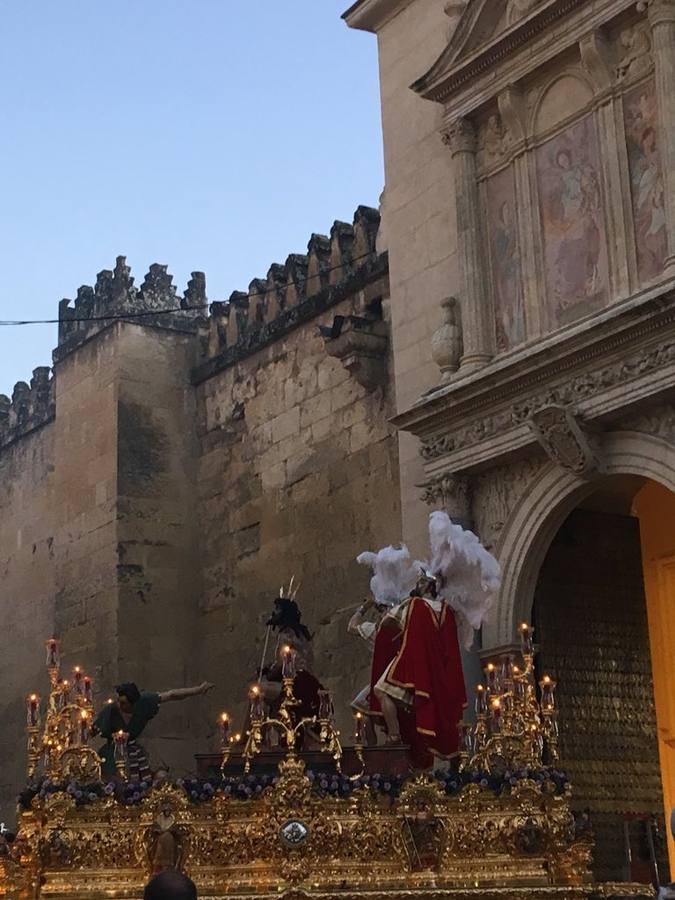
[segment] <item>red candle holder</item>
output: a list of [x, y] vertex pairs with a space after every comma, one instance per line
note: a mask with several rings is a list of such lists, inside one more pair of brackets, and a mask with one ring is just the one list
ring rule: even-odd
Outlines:
[[223, 712], [220, 717], [219, 721], [221, 740], [224, 744], [228, 742], [230, 727], [230, 721], [229, 716], [227, 712]]
[[40, 697], [36, 694], [30, 694], [26, 699], [27, 721], [27, 725], [30, 727], [38, 727], [40, 722]]
[[55, 669], [59, 667], [60, 663], [59, 644], [58, 640], [52, 638], [46, 641], [46, 650], [47, 654], [46, 659], [46, 664], [48, 668]]

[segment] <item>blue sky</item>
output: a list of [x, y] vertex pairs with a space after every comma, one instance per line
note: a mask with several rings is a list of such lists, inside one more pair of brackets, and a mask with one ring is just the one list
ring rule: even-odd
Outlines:
[[[0, 0], [0, 160], [2, 164], [2, 200], [0, 204], [0, 319], [56, 317], [59, 299], [73, 296], [79, 284], [92, 284], [99, 269], [112, 268], [116, 254], [127, 255], [138, 285], [151, 262], [167, 263], [181, 292], [191, 270], [205, 270], [209, 299], [226, 299], [233, 289], [245, 289], [252, 277], [264, 277], [271, 262], [283, 262], [289, 252], [303, 252], [311, 232], [327, 233], [334, 219], [350, 220], [358, 203], [376, 205], [383, 182], [376, 48], [373, 36], [348, 30], [340, 18], [349, 0], [57, 0]], [[0, 329], [0, 393], [10, 393], [15, 380], [28, 380], [34, 366], [49, 364], [56, 339], [56, 325]]]

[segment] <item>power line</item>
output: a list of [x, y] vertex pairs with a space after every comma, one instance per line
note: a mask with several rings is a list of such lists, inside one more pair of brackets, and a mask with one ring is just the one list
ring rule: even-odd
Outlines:
[[[0, 320], [0, 327], [16, 327], [20, 326], [86, 322], [126, 320], [149, 317], [207, 309], [209, 304], [199, 304], [180, 307], [175, 307], [109, 315], [76, 317], [35, 320]], [[277, 288], [273, 286], [254, 293], [249, 293], [245, 295], [248, 300], [275, 292]], [[343, 268], [342, 264], [323, 269], [317, 276], [310, 276], [314, 278], [328, 274], [333, 271]], [[372, 256], [372, 250], [351, 259], [350, 264], [366, 258]], [[280, 287], [299, 286], [302, 282], [296, 281], [284, 282]]]

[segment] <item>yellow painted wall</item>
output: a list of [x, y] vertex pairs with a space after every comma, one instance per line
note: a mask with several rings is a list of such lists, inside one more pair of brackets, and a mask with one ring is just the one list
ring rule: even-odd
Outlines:
[[[644, 574], [652, 655], [653, 675], [666, 820], [669, 827], [671, 810], [675, 807], [675, 493], [654, 482], [648, 482], [638, 493], [634, 499], [633, 509], [640, 521]], [[675, 877], [675, 843], [668, 827], [669, 854], [672, 877]]]

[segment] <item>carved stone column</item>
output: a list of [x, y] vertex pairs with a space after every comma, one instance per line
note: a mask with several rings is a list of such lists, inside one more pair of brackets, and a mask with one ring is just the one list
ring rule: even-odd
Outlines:
[[667, 267], [675, 268], [675, 0], [643, 0], [637, 5], [640, 10], [647, 9], [648, 17], [652, 31], [653, 51], [655, 70], [655, 80], [662, 139], [661, 143], [662, 165], [664, 184], [664, 201], [667, 221], [668, 253]]
[[461, 118], [444, 125], [443, 139], [450, 149], [454, 162], [455, 201], [457, 217], [457, 241], [460, 276], [460, 303], [463, 334], [463, 354], [459, 371], [466, 373], [479, 368], [490, 360], [494, 352], [493, 326], [485, 277], [485, 259], [480, 221], [479, 197], [476, 173], [476, 135], [474, 125], [467, 119]]

